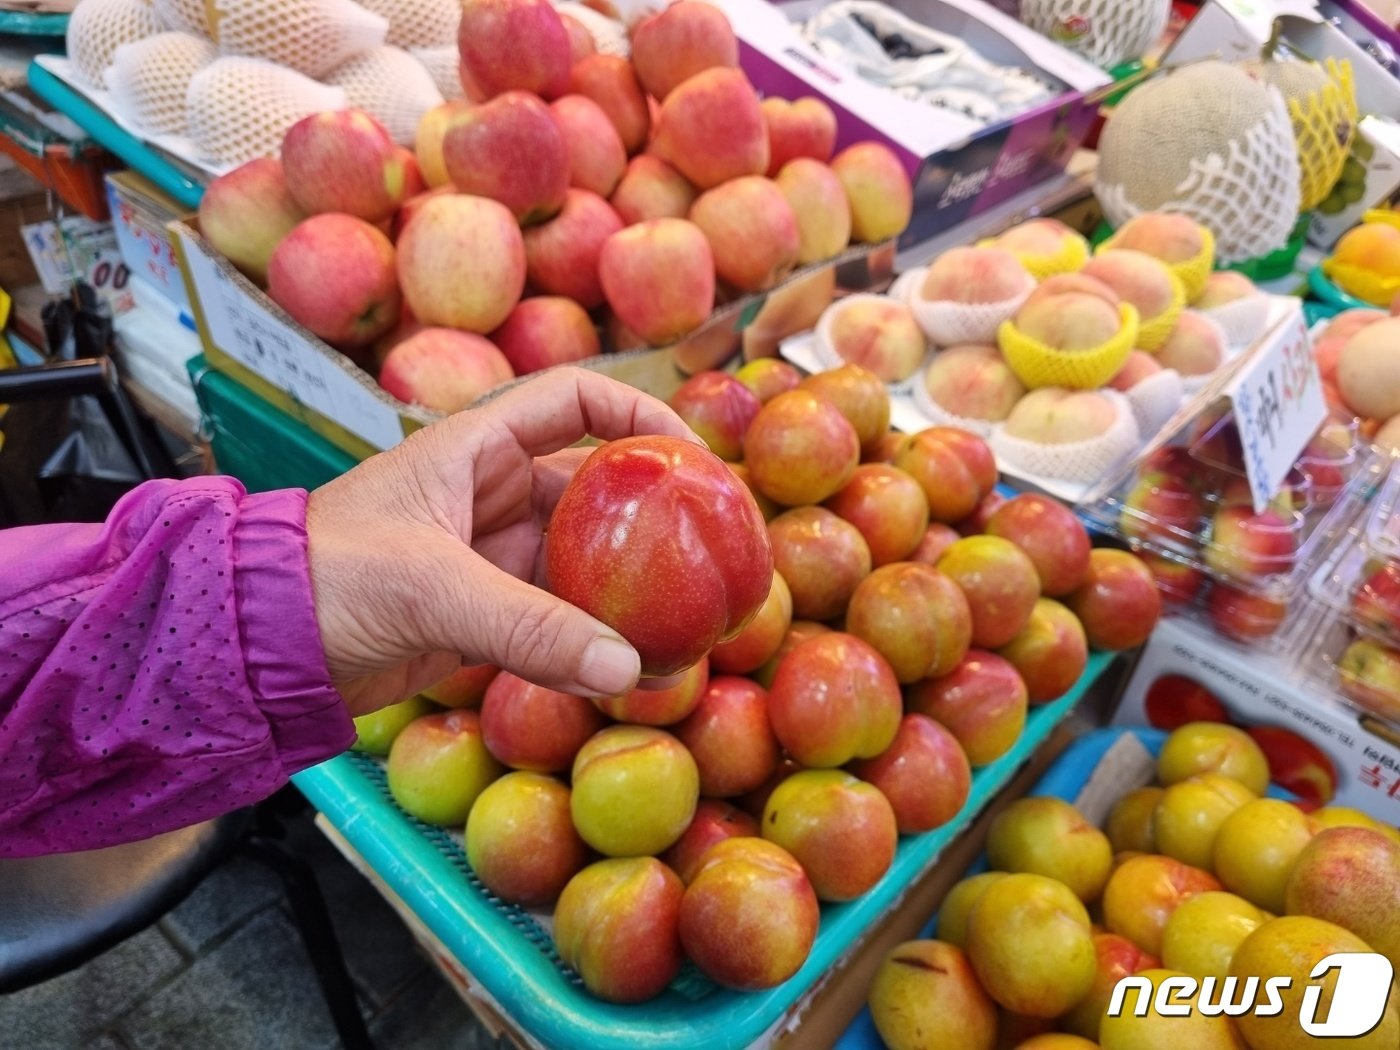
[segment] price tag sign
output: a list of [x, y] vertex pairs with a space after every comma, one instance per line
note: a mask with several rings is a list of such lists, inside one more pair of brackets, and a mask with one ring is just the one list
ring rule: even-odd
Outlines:
[[1225, 391], [1231, 399], [1256, 512], [1262, 511], [1280, 490], [1303, 449], [1325, 420], [1327, 409], [1316, 364], [1313, 357], [1301, 303], [1295, 303], [1275, 325], [1232, 378]]

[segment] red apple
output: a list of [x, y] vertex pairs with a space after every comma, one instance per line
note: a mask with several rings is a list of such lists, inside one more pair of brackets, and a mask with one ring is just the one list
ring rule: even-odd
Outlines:
[[632, 57], [639, 79], [649, 94], [663, 102], [675, 88], [693, 76], [712, 68], [733, 68], [738, 66], [738, 44], [727, 17], [719, 8], [694, 0], [679, 0], [637, 24], [632, 37]]
[[1088, 569], [1091, 546], [1087, 531], [1078, 518], [1059, 501], [1037, 494], [1021, 494], [1009, 500], [994, 512], [987, 524], [987, 534], [1012, 541], [1025, 552], [1035, 566], [1043, 594], [1053, 598], [1068, 594], [1079, 585]]
[[850, 772], [878, 788], [892, 805], [901, 834], [911, 834], [931, 830], [947, 823], [960, 812], [969, 795], [971, 771], [968, 760], [956, 738], [945, 727], [921, 714], [906, 714], [892, 745], [876, 758], [854, 763], [849, 768]]
[[619, 135], [604, 109], [590, 98], [577, 94], [567, 94], [550, 103], [549, 109], [567, 145], [571, 186], [591, 191], [604, 198], [610, 197], [620, 181], [627, 166], [627, 152]]
[[380, 385], [400, 401], [419, 404], [435, 411], [453, 413], [468, 407], [483, 394], [512, 378], [514, 374], [508, 361], [498, 348], [482, 336], [449, 328], [424, 328], [390, 349], [382, 362], [379, 375]]
[[503, 353], [516, 375], [522, 375], [559, 365], [577, 362], [596, 356], [601, 352], [597, 331], [587, 313], [574, 301], [560, 296], [542, 296], [522, 300], [507, 318], [505, 323], [491, 334], [491, 339]]
[[1039, 579], [1034, 564], [1026, 554], [1012, 542], [995, 536], [974, 536], [958, 540], [944, 551], [937, 564], [938, 570], [953, 580], [966, 595], [972, 616], [972, 644], [982, 648], [997, 648], [1010, 642], [1027, 625], [1040, 591]]
[[1030, 703], [1045, 703], [1063, 696], [1084, 673], [1088, 655], [1087, 642], [1083, 628], [1071, 612], [1058, 602], [1042, 597], [1036, 603], [1027, 626], [998, 653], [1014, 665], [1026, 684]]
[[1355, 622], [1360, 626], [1393, 636], [1400, 636], [1400, 565], [1387, 561], [1372, 571], [1357, 590], [1352, 600], [1352, 615]]
[[789, 506], [818, 503], [835, 493], [848, 482], [858, 465], [860, 448], [855, 428], [832, 403], [808, 390], [799, 389], [780, 394], [762, 406], [744, 438], [744, 457], [755, 485], [776, 502]]
[[246, 163], [211, 181], [199, 203], [199, 228], [202, 236], [253, 281], [265, 286], [269, 261], [279, 242], [308, 216], [290, 193], [282, 164], [276, 157], [261, 157]]
[[971, 642], [972, 618], [970, 607], [959, 586], [931, 566], [919, 563], [894, 563], [875, 570], [855, 590], [846, 613], [845, 630], [869, 643], [886, 658], [900, 683], [909, 683], [951, 672], [965, 656]]
[[658, 346], [675, 342], [705, 321], [715, 306], [715, 276], [713, 255], [703, 232], [687, 220], [665, 218], [647, 221], [621, 230], [607, 239], [598, 258], [598, 275], [607, 302], [620, 321], [646, 342]]
[[366, 347], [398, 323], [400, 312], [400, 290], [395, 274], [395, 248], [385, 235], [369, 223], [347, 214], [317, 214], [299, 224], [279, 242], [268, 263], [268, 296], [305, 328], [333, 345], [348, 349]]
[[487, 748], [496, 759], [512, 768], [543, 773], [566, 772], [571, 769], [576, 754], [587, 740], [608, 724], [608, 720], [586, 699], [534, 685], [512, 674], [503, 672], [497, 676], [486, 690], [481, 709], [481, 730]]
[[569, 188], [560, 213], [547, 222], [529, 227], [523, 234], [528, 279], [531, 287], [540, 292], [570, 298], [586, 309], [593, 309], [603, 303], [604, 296], [599, 277], [599, 261], [603, 247], [610, 237], [623, 228], [622, 220], [607, 202], [595, 194], [581, 189]]
[[1368, 710], [1392, 721], [1400, 720], [1400, 652], [1368, 639], [1360, 639], [1352, 642], [1338, 660], [1338, 679], [1342, 694]]
[[729, 374], [716, 371], [703, 371], [687, 379], [670, 399], [670, 406], [706, 443], [712, 452], [727, 461], [739, 461], [743, 455], [743, 438], [749, 426], [761, 407], [760, 402], [744, 384]]
[[792, 600], [791, 591], [780, 573], [775, 570], [769, 595], [755, 617], [732, 639], [719, 643], [712, 649], [709, 657], [712, 670], [722, 674], [746, 674], [756, 670], [773, 657], [784, 640], [792, 621]]
[[825, 506], [859, 530], [869, 546], [873, 565], [877, 567], [906, 559], [924, 538], [928, 525], [928, 505], [922, 489], [910, 475], [896, 468], [883, 464], [866, 464], [856, 468], [849, 482], [826, 502]]
[[684, 884], [689, 885], [697, 872], [701, 862], [710, 847], [727, 839], [741, 837], [757, 837], [759, 832], [758, 823], [754, 817], [727, 802], [703, 797], [697, 805], [694, 817], [681, 838], [661, 855], [660, 859], [674, 870]]
[[679, 722], [689, 716], [699, 703], [709, 683], [709, 659], [703, 658], [684, 673], [677, 684], [665, 689], [647, 689], [637, 688], [621, 696], [597, 698], [594, 702], [600, 711], [615, 720], [639, 725], [666, 726]]
[[1084, 582], [1066, 598], [1066, 605], [1082, 623], [1091, 648], [1103, 650], [1120, 650], [1134, 648], [1144, 643], [1155, 627], [1161, 615], [1161, 598], [1151, 574], [1139, 559], [1130, 553], [1108, 549], [1097, 549], [1091, 552], [1089, 569]]
[[1251, 506], [1229, 505], [1217, 510], [1205, 548], [1205, 562], [1210, 569], [1222, 576], [1251, 578], [1286, 572], [1292, 567], [1297, 551], [1299, 520], [1295, 514], [1284, 514], [1272, 507], [1256, 514]]
[[315, 113], [291, 125], [282, 140], [281, 158], [287, 185], [298, 206], [307, 214], [342, 213], [376, 224], [390, 218], [405, 198], [408, 177], [394, 141], [382, 125], [368, 114], [356, 108]]
[[567, 140], [545, 103], [526, 91], [508, 91], [481, 105], [473, 106], [452, 118], [442, 142], [443, 161], [449, 179], [459, 192], [494, 199], [506, 206], [524, 226], [552, 218], [563, 206], [571, 172]]
[[800, 643], [781, 659], [769, 695], [769, 712], [775, 734], [786, 751], [803, 766], [832, 768], [856, 758], [872, 758], [887, 749], [897, 733], [902, 707], [898, 683], [884, 658], [866, 643], [848, 633], [829, 632]]
[[650, 131], [650, 113], [645, 95], [631, 64], [626, 58], [608, 54], [593, 54], [574, 64], [571, 70], [569, 91], [588, 98], [604, 111], [628, 154], [635, 153], [646, 145]]
[[993, 653], [973, 649], [950, 674], [918, 683], [908, 690], [907, 704], [909, 711], [929, 716], [949, 730], [958, 740], [973, 767], [983, 766], [1001, 757], [1014, 746], [1024, 727], [1027, 713], [1027, 688], [1016, 670], [1009, 662]]
[[778, 768], [781, 752], [769, 719], [767, 694], [761, 686], [745, 678], [722, 676], [711, 679], [695, 710], [674, 728], [674, 734], [690, 750], [699, 771], [701, 794], [713, 798], [726, 798], [745, 794], [762, 786]]
[[547, 0], [469, 0], [463, 6], [458, 36], [464, 85], [469, 81], [485, 100], [513, 89], [532, 92], [548, 100], [563, 94], [568, 88], [572, 56], [569, 33], [556, 10]]
[[1205, 582], [1205, 575], [1199, 568], [1188, 562], [1152, 553], [1141, 553], [1139, 556], [1153, 577], [1164, 602], [1187, 606], [1195, 600]]
[[761, 110], [768, 129], [770, 145], [769, 176], [776, 176], [789, 161], [798, 158], [810, 158], [825, 164], [831, 160], [837, 135], [837, 121], [834, 113], [826, 103], [814, 97], [805, 97], [792, 101], [772, 96], [762, 99]]
[[800, 238], [796, 215], [783, 192], [773, 181], [757, 174], [731, 179], [702, 193], [690, 208], [689, 219], [701, 228], [710, 244], [718, 278], [739, 291], [757, 292], [771, 288], [785, 277], [799, 262]]
[[858, 585], [872, 570], [869, 547], [856, 527], [821, 507], [802, 507], [782, 513], [767, 525], [776, 569], [788, 583], [795, 615], [805, 619], [830, 620], [842, 615]]
[[755, 90], [741, 70], [726, 68], [710, 68], [685, 80], [666, 97], [656, 118], [652, 149], [702, 191], [743, 176], [761, 175], [768, 170], [770, 154], [766, 127]]
[[[734, 634], [756, 613], [768, 595], [774, 566], [764, 521], [749, 492], [718, 458], [690, 441], [665, 437], [638, 436], [611, 442], [594, 451], [569, 482], [554, 511], [547, 536], [547, 575], [554, 593], [616, 628], [639, 652], [643, 675], [667, 676], [693, 665], [717, 642]], [[676, 603], [671, 595], [684, 593], [686, 601]]]
[[666, 218], [686, 219], [697, 195], [695, 188], [678, 172], [661, 158], [648, 154], [641, 154], [632, 158], [621, 180], [610, 198], [610, 202], [625, 224], [630, 225], [651, 219]]

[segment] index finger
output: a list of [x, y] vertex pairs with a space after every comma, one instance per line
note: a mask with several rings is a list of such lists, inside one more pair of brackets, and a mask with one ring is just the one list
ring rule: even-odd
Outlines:
[[577, 368], [563, 368], [550, 371], [501, 395], [480, 410], [494, 425], [505, 429], [528, 454], [538, 457], [551, 454], [589, 435], [606, 441], [636, 435], [664, 435], [700, 442], [699, 438], [664, 402], [618, 381], [595, 372]]

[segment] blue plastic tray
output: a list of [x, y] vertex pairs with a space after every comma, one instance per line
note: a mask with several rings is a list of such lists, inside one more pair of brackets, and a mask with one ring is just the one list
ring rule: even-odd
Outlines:
[[970, 798], [958, 817], [940, 830], [901, 839], [891, 869], [874, 889], [856, 901], [824, 905], [821, 928], [810, 957], [798, 974], [777, 988], [750, 994], [719, 988], [690, 969], [659, 998], [633, 1007], [600, 1002], [586, 993], [576, 975], [559, 960], [548, 935], [533, 916], [490, 895], [475, 878], [457, 841], [446, 831], [411, 820], [389, 798], [379, 765], [363, 756], [344, 755], [297, 775], [295, 784], [522, 1029], [551, 1050], [654, 1050], [658, 1047], [684, 1047], [688, 1050], [736, 1050], [758, 1039], [882, 917], [898, 897], [989, 802], [1070, 711], [1111, 662], [1114, 654], [1094, 653], [1081, 679], [1066, 697], [1032, 711], [1021, 739], [1008, 755], [974, 773]]
[[[1125, 735], [1135, 735], [1153, 757], [1158, 755], [1168, 735], [1167, 731], [1144, 727], [1112, 727], [1093, 731], [1079, 738], [1062, 754], [1027, 795], [1034, 796], [1050, 796], [1073, 802], [1078, 796], [1108, 750]], [[867, 1008], [863, 1008], [835, 1045], [835, 1050], [883, 1050], [884, 1045], [877, 1032]], [[918, 935], [921, 939], [934, 938], [937, 920], [936, 912]], [[1270, 797], [1290, 799], [1296, 797], [1271, 784], [1267, 793]], [[985, 859], [980, 859], [967, 870], [968, 876], [986, 869]]]

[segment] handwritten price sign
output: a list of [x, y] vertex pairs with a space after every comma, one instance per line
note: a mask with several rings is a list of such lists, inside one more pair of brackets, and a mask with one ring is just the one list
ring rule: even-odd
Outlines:
[[1261, 511], [1279, 491], [1307, 443], [1323, 423], [1327, 410], [1300, 303], [1296, 305], [1280, 320], [1240, 368], [1225, 391], [1231, 399], [1244, 453], [1246, 469], [1256, 511]]

